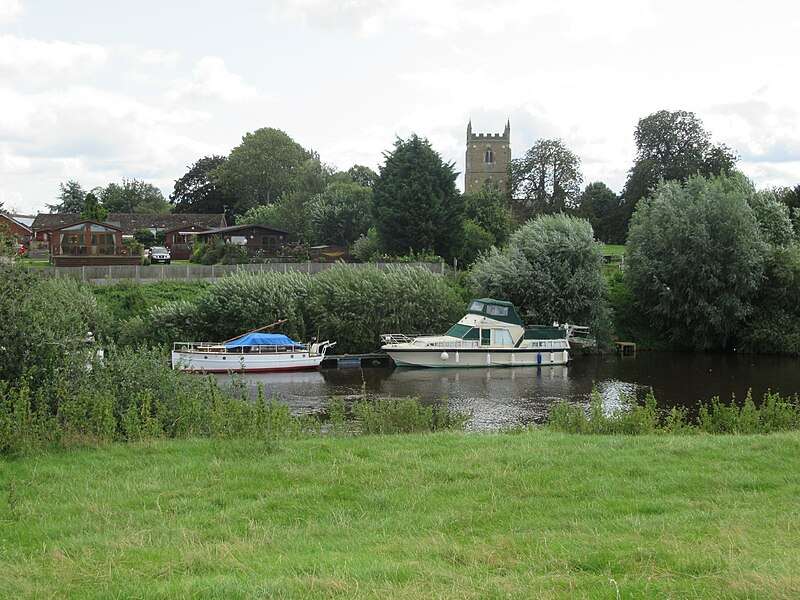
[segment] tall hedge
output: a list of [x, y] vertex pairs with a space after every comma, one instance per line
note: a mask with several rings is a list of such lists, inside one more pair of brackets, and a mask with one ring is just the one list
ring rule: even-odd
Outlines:
[[207, 340], [222, 340], [232, 338], [242, 333], [262, 327], [284, 318], [287, 322], [271, 331], [285, 333], [291, 337], [303, 339], [307, 330], [302, 309], [310, 284], [310, 276], [300, 273], [277, 273], [271, 272], [255, 275], [241, 272], [224, 278], [212, 286], [195, 301], [195, 316], [198, 334]]
[[441, 278], [421, 267], [399, 267], [388, 272], [384, 272], [372, 267], [357, 270], [342, 265], [337, 266], [315, 276], [312, 280], [306, 303], [307, 322], [312, 326], [314, 335], [337, 341], [336, 353], [366, 353], [376, 351], [380, 345], [380, 333], [439, 331], [446, 329], [462, 315], [464, 308], [463, 303]]

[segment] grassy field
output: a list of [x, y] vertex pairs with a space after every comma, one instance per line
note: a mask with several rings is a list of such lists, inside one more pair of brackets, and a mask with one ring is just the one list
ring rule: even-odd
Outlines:
[[91, 449], [0, 462], [0, 593], [1, 597], [140, 598], [506, 598], [800, 598], [800, 433], [759, 436], [574, 436], [534, 431], [517, 435], [469, 435], [457, 433], [350, 438], [330, 437], [270, 442], [190, 441]]
[[603, 255], [608, 256], [619, 256], [624, 254], [626, 246], [622, 245], [616, 245], [604, 244], [602, 250]]

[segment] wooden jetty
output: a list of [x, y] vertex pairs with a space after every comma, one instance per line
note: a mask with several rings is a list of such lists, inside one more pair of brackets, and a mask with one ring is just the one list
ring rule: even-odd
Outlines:
[[375, 354], [352, 355], [326, 355], [320, 365], [321, 368], [350, 368], [373, 367], [380, 366], [385, 367], [391, 365], [391, 358], [386, 353], [373, 353]]
[[623, 355], [636, 355], [636, 343], [630, 342], [617, 341], [616, 344], [617, 348], [617, 352]]

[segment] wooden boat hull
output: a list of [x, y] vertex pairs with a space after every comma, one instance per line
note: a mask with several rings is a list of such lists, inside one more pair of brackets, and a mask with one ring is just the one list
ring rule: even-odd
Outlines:
[[264, 354], [224, 353], [185, 351], [172, 351], [172, 363], [173, 369], [183, 371], [213, 373], [244, 372], [260, 373], [274, 371], [312, 370], [318, 368], [325, 354], [312, 354], [308, 352], [299, 352], [291, 354]]

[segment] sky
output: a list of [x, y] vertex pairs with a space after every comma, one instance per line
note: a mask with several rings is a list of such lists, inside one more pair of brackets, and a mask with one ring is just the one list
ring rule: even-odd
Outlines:
[[76, 179], [86, 190], [133, 178], [157, 185], [167, 198], [175, 183], [197, 159], [214, 154], [227, 155], [247, 133], [263, 127], [276, 127], [341, 171], [359, 163], [377, 171], [398, 137], [425, 136], [443, 159], [463, 174], [467, 123], [471, 120], [474, 132], [499, 133], [510, 120], [512, 158], [520, 158], [539, 139], [559, 139], [580, 158], [584, 185], [600, 180], [619, 193], [635, 158], [634, 132], [639, 119], [661, 110], [694, 112], [716, 143], [726, 144], [740, 155], [739, 168], [760, 188], [800, 184], [800, 80], [797, 76], [800, 6], [787, 1], [585, 0], [230, 0], [212, 3], [205, 0], [0, 0], [0, 200], [6, 210], [31, 215], [56, 202], [60, 183]]

